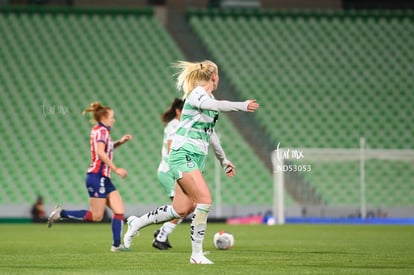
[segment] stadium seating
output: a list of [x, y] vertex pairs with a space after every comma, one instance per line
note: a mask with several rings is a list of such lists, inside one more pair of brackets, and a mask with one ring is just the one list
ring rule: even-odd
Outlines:
[[[311, 147], [320, 148], [359, 148], [359, 137], [365, 137], [368, 148], [381, 148], [414, 149], [414, 128], [412, 124], [414, 117], [414, 81], [412, 65], [414, 60], [414, 35], [414, 15], [412, 11], [312, 12], [208, 11], [191, 11], [188, 15], [191, 26], [218, 62], [221, 69], [243, 97], [256, 97], [263, 109], [256, 114], [270, 137], [285, 148]], [[309, 163], [315, 167], [312, 173], [303, 173], [308, 185], [315, 187], [327, 205], [358, 205], [360, 200], [359, 173], [358, 163], [341, 166], [330, 164], [319, 166], [315, 163]], [[374, 165], [367, 164], [367, 204], [374, 206], [414, 205], [412, 199], [402, 199], [400, 190], [407, 190], [414, 180], [412, 163], [396, 162], [387, 164], [379, 162]], [[413, 197], [412, 189], [404, 198]]]
[[[114, 108], [117, 121], [111, 135], [116, 139], [127, 133], [134, 134], [134, 140], [116, 151], [115, 162], [129, 171], [128, 179], [123, 180], [114, 175], [114, 180], [126, 204], [154, 205], [168, 201], [157, 182], [156, 171], [160, 157], [162, 130], [159, 116], [173, 98], [182, 96], [175, 90], [171, 63], [184, 57], [168, 33], [152, 16], [151, 11], [120, 11], [41, 9], [0, 9], [0, 86], [3, 134], [0, 144], [2, 148], [2, 191], [0, 195], [0, 205], [32, 203], [38, 194], [44, 195], [45, 203], [84, 204], [87, 200], [84, 184], [84, 174], [89, 161], [89, 120], [80, 113], [91, 101], [98, 100]], [[414, 59], [413, 12], [288, 12], [230, 11], [222, 13], [214, 11], [195, 11], [189, 14], [189, 22], [242, 98], [256, 97], [261, 104], [261, 110], [255, 114], [271, 139], [287, 148], [312, 147], [354, 148], [359, 146], [359, 136], [365, 136], [369, 148], [414, 149], [413, 128], [414, 80], [412, 66]], [[224, 203], [230, 205], [268, 205], [272, 200], [272, 175], [239, 134], [237, 129], [223, 113], [217, 128], [229, 158], [237, 165], [238, 175], [233, 179], [222, 178], [221, 195]], [[411, 163], [387, 163], [374, 161], [367, 163], [367, 204], [374, 206], [412, 206], [414, 172]], [[327, 205], [357, 205], [359, 201], [359, 164], [351, 162], [344, 166], [310, 163], [314, 171], [302, 174], [304, 182], [317, 191]], [[215, 198], [214, 159], [210, 155], [206, 167], [206, 177]], [[287, 195], [288, 204], [294, 203]]]
[[[2, 180], [0, 196], [0, 205], [31, 204], [38, 194], [43, 195], [45, 204], [84, 205], [88, 199], [84, 184], [85, 173], [89, 162], [89, 117], [82, 117], [81, 112], [90, 102], [98, 100], [114, 109], [116, 113], [116, 122], [111, 134], [115, 140], [128, 132], [134, 136], [131, 142], [117, 149], [114, 160], [118, 166], [126, 168], [129, 172], [128, 178], [123, 180], [113, 174], [113, 179], [127, 205], [151, 205], [169, 202], [157, 180], [156, 173], [160, 159], [163, 130], [159, 117], [174, 97], [182, 97], [176, 90], [171, 63], [184, 58], [177, 46], [163, 27], [146, 11], [121, 11], [38, 9], [0, 9], [0, 86], [2, 115]], [[224, 113], [220, 118], [218, 129], [228, 156], [237, 165], [238, 175], [234, 180], [222, 177], [222, 201], [230, 205], [268, 205], [272, 197], [272, 178], [270, 173], [243, 139]], [[215, 198], [214, 157], [208, 158], [206, 178], [210, 184]]]

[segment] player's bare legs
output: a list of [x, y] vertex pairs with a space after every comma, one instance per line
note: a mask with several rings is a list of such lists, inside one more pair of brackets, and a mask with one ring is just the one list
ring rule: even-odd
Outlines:
[[102, 220], [103, 219], [106, 206], [106, 199], [104, 198], [91, 198], [89, 199], [90, 203], [91, 221], [98, 222]]
[[[207, 223], [207, 217], [211, 207], [212, 201], [211, 194], [200, 170], [197, 169], [192, 171], [183, 173], [182, 179], [177, 180], [185, 196], [196, 204], [193, 217], [191, 224], [192, 256], [191, 254], [190, 263], [199, 264], [212, 264], [212, 262], [203, 255], [203, 244]], [[184, 206], [179, 198], [175, 197], [173, 203], [173, 207], [179, 211]]]
[[[154, 236], [153, 247], [162, 250], [166, 250], [172, 247], [168, 239], [168, 235], [172, 233], [175, 228], [177, 224], [181, 223], [182, 219], [174, 219], [164, 223], [160, 229], [154, 232]], [[194, 211], [195, 205], [191, 198], [187, 197], [181, 187], [175, 182], [174, 189], [174, 194], [180, 198], [180, 203], [187, 206], [192, 205], [191, 209], [188, 210], [187, 213], [191, 213]], [[172, 201], [175, 197], [171, 197]], [[186, 216], [189, 214], [185, 215]]]

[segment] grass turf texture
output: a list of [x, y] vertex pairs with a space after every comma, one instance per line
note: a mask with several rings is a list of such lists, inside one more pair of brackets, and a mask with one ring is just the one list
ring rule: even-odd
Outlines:
[[[211, 252], [207, 257], [216, 263], [212, 265], [189, 265], [190, 248], [189, 223], [178, 225], [170, 240], [174, 248], [168, 251], [160, 251], [151, 247], [152, 233], [159, 227], [154, 225], [142, 230], [140, 236], [134, 238], [133, 245], [128, 252], [114, 253], [110, 252], [111, 238], [110, 224], [61, 224], [57, 223], [49, 230], [45, 224], [0, 224], [0, 274], [185, 274], [414, 274], [414, 230], [413, 226], [369, 225], [286, 225], [282, 226], [248, 225], [241, 226], [209, 223], [203, 250]], [[215, 250], [212, 242], [214, 233], [220, 230], [227, 230], [235, 235], [235, 247], [228, 251]]]

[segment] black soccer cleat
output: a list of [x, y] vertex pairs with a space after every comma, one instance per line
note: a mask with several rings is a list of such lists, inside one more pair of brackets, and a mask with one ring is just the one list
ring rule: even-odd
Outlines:
[[169, 249], [169, 245], [168, 247], [167, 242], [161, 242], [155, 239], [154, 238], [152, 245], [153, 247], [158, 249], [161, 250], [167, 250]]
[[172, 248], [171, 244], [169, 243], [168, 236], [167, 239], [165, 242], [161, 242], [157, 240], [157, 237], [160, 232], [160, 230], [159, 229], [154, 232], [154, 240], [152, 246], [160, 250], [169, 250], [167, 249]]

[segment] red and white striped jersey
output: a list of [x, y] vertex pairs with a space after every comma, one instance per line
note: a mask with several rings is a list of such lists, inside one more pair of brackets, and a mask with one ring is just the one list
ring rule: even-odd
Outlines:
[[97, 153], [97, 147], [99, 142], [105, 143], [105, 152], [108, 157], [112, 162], [113, 154], [113, 148], [114, 150], [113, 142], [110, 136], [110, 128], [100, 123], [92, 128], [91, 133], [90, 139], [91, 157], [91, 162], [87, 172], [89, 173], [100, 174], [103, 176], [110, 178], [110, 174], [111, 170], [110, 167], [105, 164], [99, 157]]

